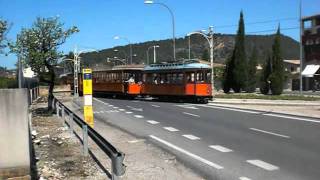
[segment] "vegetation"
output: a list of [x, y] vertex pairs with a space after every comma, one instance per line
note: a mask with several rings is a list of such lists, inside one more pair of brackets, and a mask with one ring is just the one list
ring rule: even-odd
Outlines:
[[260, 92], [265, 95], [269, 93], [270, 88], [270, 84], [269, 77], [271, 73], [271, 58], [269, 54], [268, 56], [264, 64], [263, 63], [263, 67], [260, 77]]
[[233, 51], [231, 58], [227, 61], [225, 70], [225, 74], [224, 89], [227, 94], [230, 90], [231, 87], [235, 92], [239, 93], [242, 90], [246, 89], [247, 85], [247, 61], [245, 47], [245, 30], [244, 25], [243, 14], [241, 11], [240, 15], [239, 26], [237, 33], [234, 50]]
[[4, 20], [0, 19], [0, 54], [4, 53], [3, 52], [3, 50], [6, 46], [5, 42], [6, 38], [6, 34], [8, 31], [8, 22]]
[[4, 77], [0, 77], [0, 89], [15, 88], [17, 87], [17, 83], [16, 79], [8, 78]]
[[249, 59], [247, 68], [248, 76], [247, 83], [246, 92], [255, 92], [257, 81], [257, 74], [256, 69], [258, 59], [257, 55], [257, 51], [256, 48], [254, 48], [251, 55]]
[[203, 60], [209, 61], [210, 59], [209, 53], [207, 49], [206, 48], [203, 52], [202, 56], [201, 57], [202, 61]]
[[280, 27], [278, 27], [278, 28], [272, 49], [272, 73], [271, 73], [269, 78], [271, 82], [270, 86], [272, 94], [275, 95], [279, 95], [281, 94], [283, 90], [283, 86], [285, 79], [284, 63], [282, 57], [281, 53], [280, 36]]
[[320, 97], [309, 96], [295, 95], [262, 95], [251, 93], [244, 93], [246, 94], [240, 93], [236, 93], [238, 94], [219, 94], [215, 95], [215, 98], [219, 98], [236, 99], [257, 99], [276, 100], [297, 100], [312, 101], [316, 101], [320, 100]]
[[[132, 58], [134, 63], [141, 63], [146, 62], [146, 50], [149, 46], [157, 44], [161, 47], [157, 51], [157, 60], [162, 61], [168, 61], [172, 60], [172, 39], [166, 39], [168, 40], [151, 41], [135, 44], [133, 44], [133, 54], [136, 54], [138, 56]], [[258, 63], [263, 63], [265, 59], [266, 54], [270, 51], [275, 35], [246, 35], [245, 38], [246, 41], [245, 46], [246, 54], [251, 54], [254, 47], [256, 47], [258, 59]], [[215, 34], [214, 53], [214, 63], [225, 63], [230, 56], [232, 55], [235, 43], [235, 35], [225, 34]], [[118, 46], [108, 49], [103, 49], [98, 52], [94, 52], [86, 53], [82, 54], [82, 59], [86, 66], [91, 66], [96, 64], [105, 63], [107, 57], [113, 57], [117, 55], [114, 49], [122, 50], [129, 53], [129, 46]], [[298, 42], [289, 37], [281, 35], [281, 51], [284, 59], [299, 59], [299, 46]], [[198, 35], [191, 35], [191, 58], [201, 58], [204, 50], [209, 48], [206, 40], [202, 37]], [[183, 38], [176, 38], [176, 55], [178, 59], [188, 58], [188, 36]]]
[[37, 18], [31, 28], [27, 29], [22, 29], [17, 38], [16, 43], [11, 45], [11, 50], [15, 53], [22, 58], [25, 64], [31, 67], [32, 70], [38, 74], [40, 82], [44, 82], [49, 85], [48, 102], [48, 110], [51, 111], [52, 109], [53, 91], [55, 79], [55, 67], [59, 58], [62, 57], [62, 53], [58, 50], [59, 46], [63, 44], [69, 36], [78, 31], [77, 27], [72, 27], [66, 30], [63, 29], [63, 23], [59, 22], [59, 18]]

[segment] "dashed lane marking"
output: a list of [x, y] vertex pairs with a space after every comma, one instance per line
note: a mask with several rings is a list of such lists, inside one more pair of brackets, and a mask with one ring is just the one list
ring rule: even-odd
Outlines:
[[276, 166], [269, 163], [265, 162], [261, 160], [247, 160], [247, 162], [253, 165], [257, 166], [261, 168], [269, 171], [277, 170], [280, 168]]
[[116, 109], [120, 108], [115, 106], [112, 108]]
[[159, 124], [159, 122], [152, 120], [148, 120], [147, 122], [151, 124]]
[[201, 117], [198, 115], [186, 112], [183, 112], [183, 114], [189, 115], [195, 117]]
[[162, 127], [165, 129], [171, 132], [175, 132], [180, 131], [178, 129], [171, 127]]
[[134, 115], [134, 117], [139, 118], [144, 118], [144, 116], [140, 115]]
[[125, 109], [117, 109], [120, 111], [125, 111]]
[[218, 109], [229, 110], [233, 111], [242, 112], [254, 114], [260, 114], [260, 112], [252, 111], [248, 110], [244, 110], [231, 108], [218, 106], [212, 105], [194, 105], [197, 106], [205, 107], [209, 108]]
[[232, 152], [232, 150], [222, 146], [218, 145], [210, 145], [209, 147], [218, 151], [223, 152]]
[[160, 106], [159, 105], [151, 104], [152, 108], [153, 107], [159, 108]]
[[280, 134], [267, 131], [259, 129], [253, 128], [248, 128], [251, 130], [264, 133], [276, 136], [286, 138], [290, 138], [290, 136]]
[[212, 167], [216, 169], [223, 169], [224, 167], [222, 166], [207, 160], [199, 156], [188, 151], [168, 142], [153, 135], [149, 135], [151, 138], [159, 142], [164, 144], [169, 147], [178, 151], [188, 156], [189, 156], [194, 159], [199, 161]]
[[239, 177], [239, 180], [252, 180], [250, 178], [242, 176], [243, 177]]
[[132, 114], [134, 112], [126, 111], [128, 112], [124, 112], [127, 114]]
[[198, 109], [200, 109], [191, 104], [186, 104], [184, 105], [174, 105], [176, 106], [187, 109], [196, 109], [194, 110]]
[[200, 140], [200, 138], [196, 136], [189, 134], [184, 134], [186, 135], [182, 135], [182, 136], [192, 140]]
[[311, 119], [303, 118], [291, 116], [282, 115], [270, 113], [266, 113], [262, 115], [269, 116], [284, 118], [291, 119], [301, 121], [311, 122], [316, 123], [320, 123], [320, 122], [319, 120], [315, 120]]

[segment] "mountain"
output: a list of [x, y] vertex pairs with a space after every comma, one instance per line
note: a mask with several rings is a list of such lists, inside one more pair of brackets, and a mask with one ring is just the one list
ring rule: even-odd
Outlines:
[[[173, 52], [172, 47], [172, 39], [165, 39], [167, 40], [151, 41], [140, 43], [132, 44], [133, 54], [137, 55], [133, 59], [133, 63], [146, 63], [147, 59], [146, 51], [150, 46], [157, 45], [161, 46], [157, 50], [157, 60], [162, 62], [167, 61], [172, 61]], [[93, 65], [106, 63], [108, 57], [111, 58], [115, 57], [125, 58], [125, 53], [129, 56], [129, 46], [119, 46], [107, 49], [100, 50], [99, 52], [93, 52], [82, 54], [82, 61], [85, 66], [93, 67]], [[267, 54], [271, 52], [272, 43], [274, 39], [274, 35], [246, 35], [246, 47], [247, 55], [249, 56], [254, 46], [256, 46], [260, 63], [264, 61]], [[235, 35], [227, 34], [215, 34], [214, 39], [214, 61], [218, 63], [224, 63], [227, 58], [231, 55], [235, 42]], [[293, 39], [287, 36], [281, 35], [281, 44], [282, 54], [284, 59], [299, 59], [299, 43]], [[191, 38], [191, 58], [201, 58], [203, 53], [209, 46], [207, 41], [201, 35], [193, 35]], [[176, 38], [176, 59], [188, 59], [188, 37]], [[149, 54], [150, 61], [153, 61], [153, 49], [150, 49]], [[119, 52], [113, 52], [116, 48]]]

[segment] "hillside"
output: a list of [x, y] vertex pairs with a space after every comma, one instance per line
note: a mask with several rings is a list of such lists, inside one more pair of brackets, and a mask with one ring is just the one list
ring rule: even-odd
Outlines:
[[[134, 44], [132, 45], [133, 49], [133, 54], [136, 54], [138, 56], [132, 58], [134, 63], [146, 63], [146, 51], [148, 47], [156, 44], [161, 47], [157, 50], [157, 59], [161, 61], [172, 61], [172, 39], [165, 39], [167, 40], [151, 41]], [[214, 44], [214, 62], [224, 63], [227, 58], [229, 57], [232, 52], [234, 44], [235, 39], [235, 35], [225, 34], [216, 34]], [[258, 49], [259, 57], [260, 62], [264, 61], [266, 54], [271, 51], [271, 47], [274, 39], [274, 35], [246, 35], [246, 50], [249, 55], [254, 46]], [[94, 64], [101, 64], [105, 63], [108, 57], [116, 57], [124, 58], [124, 53], [115, 52], [112, 50], [117, 49], [121, 51], [125, 51], [129, 56], [129, 46], [119, 46], [114, 48], [106, 49], [102, 50], [97, 53], [95, 52], [87, 53], [82, 55], [83, 61], [86, 66], [91, 66]], [[293, 39], [287, 36], [282, 35], [281, 39], [282, 51], [284, 59], [299, 59], [299, 43]], [[191, 38], [191, 58], [200, 58], [204, 50], [208, 49], [208, 44], [206, 40], [199, 35], [193, 35]], [[176, 59], [188, 59], [188, 37], [176, 39]], [[153, 58], [153, 51], [150, 50], [149, 54], [150, 58], [150, 62]]]

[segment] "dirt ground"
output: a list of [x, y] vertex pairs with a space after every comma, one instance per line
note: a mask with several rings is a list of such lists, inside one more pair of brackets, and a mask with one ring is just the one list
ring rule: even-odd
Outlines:
[[107, 177], [100, 169], [89, 155], [87, 158], [82, 155], [80, 141], [76, 137], [71, 135], [68, 130], [63, 124], [63, 120], [54, 115], [48, 115], [46, 112], [46, 103], [41, 102], [32, 106], [32, 138], [35, 155], [36, 165], [34, 173], [34, 179], [39, 179], [43, 180], [46, 179], [50, 180], [63, 179], [106, 179]]

